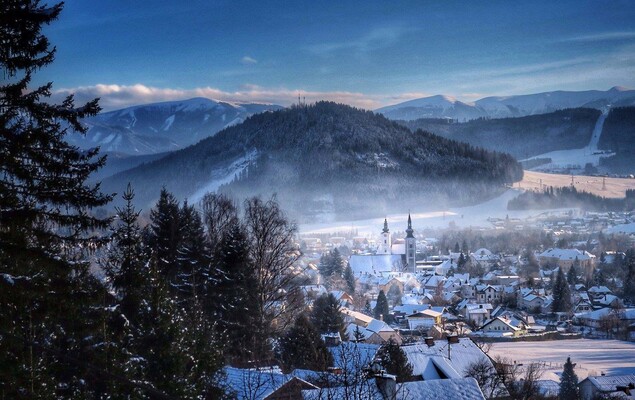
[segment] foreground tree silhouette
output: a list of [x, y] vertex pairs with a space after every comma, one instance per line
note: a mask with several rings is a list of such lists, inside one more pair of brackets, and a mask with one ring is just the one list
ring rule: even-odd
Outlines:
[[0, 69], [3, 79], [0, 89], [0, 277], [0, 383], [7, 398], [50, 396], [51, 388], [61, 388], [60, 396], [72, 396], [82, 391], [79, 377], [85, 375], [82, 363], [70, 363], [70, 359], [82, 360], [91, 357], [90, 337], [84, 341], [91, 329], [91, 302], [98, 302], [94, 295], [100, 286], [88, 271], [85, 255], [99, 244], [98, 231], [107, 227], [109, 221], [91, 216], [90, 210], [106, 204], [112, 198], [100, 192], [99, 185], [88, 185], [85, 180], [102, 165], [106, 159], [97, 156], [97, 150], [81, 152], [63, 140], [67, 134], [84, 133], [86, 129], [80, 122], [82, 118], [96, 114], [99, 110], [97, 99], [76, 108], [71, 95], [58, 105], [44, 101], [51, 95], [52, 83], [35, 88], [30, 86], [34, 72], [53, 62], [55, 51], [41, 31], [59, 16], [63, 4], [47, 6], [36, 0], [3, 1], [0, 12]]

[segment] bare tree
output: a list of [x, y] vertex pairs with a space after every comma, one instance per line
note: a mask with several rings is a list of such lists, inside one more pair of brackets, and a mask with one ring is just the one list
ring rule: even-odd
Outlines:
[[203, 198], [200, 203], [202, 214], [210, 244], [214, 248], [220, 240], [223, 234], [231, 227], [238, 223], [238, 217], [237, 208], [230, 198], [222, 194], [211, 193], [207, 193]]
[[[295, 293], [300, 290], [295, 277], [301, 273], [297, 264], [301, 254], [294, 241], [296, 226], [288, 221], [274, 198], [265, 202], [258, 198], [253, 198], [245, 201], [245, 220], [249, 241], [249, 248], [250, 260], [253, 264], [256, 278], [256, 287], [253, 288], [256, 299], [257, 326], [253, 326], [259, 338], [268, 338], [276, 333], [280, 333], [292, 321], [296, 311], [304, 304], [298, 301], [292, 302], [288, 300], [302, 298]], [[266, 343], [262, 342], [261, 354], [267, 354]]]

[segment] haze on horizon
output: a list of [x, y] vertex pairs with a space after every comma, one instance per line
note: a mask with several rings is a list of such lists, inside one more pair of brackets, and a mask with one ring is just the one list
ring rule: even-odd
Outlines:
[[79, 100], [100, 96], [105, 110], [137, 104], [201, 96], [225, 101], [244, 102], [264, 102], [289, 105], [301, 94], [307, 101], [332, 100], [369, 109], [436, 94], [450, 95], [464, 101], [472, 101], [486, 96], [524, 94], [556, 90], [606, 90], [613, 86], [635, 87], [635, 4], [628, 1], [541, 1], [519, 4], [501, 1], [479, 2], [456, 1], [450, 2], [334, 2], [326, 6], [321, 2], [241, 2], [192, 0], [185, 2], [159, 0], [151, 3], [122, 1], [92, 2], [69, 0], [60, 19], [45, 31], [58, 50], [55, 64], [36, 75], [37, 83], [53, 80], [57, 97], [75, 91]]

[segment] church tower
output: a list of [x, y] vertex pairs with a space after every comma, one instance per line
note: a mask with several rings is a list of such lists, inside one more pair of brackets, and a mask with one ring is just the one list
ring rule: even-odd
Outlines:
[[410, 213], [409, 212], [408, 221], [408, 225], [406, 231], [405, 245], [406, 247], [406, 255], [407, 271], [415, 273], [416, 271], [416, 239], [413, 234], [413, 232]]
[[392, 250], [391, 235], [388, 228], [387, 219], [385, 219], [384, 223], [384, 227], [382, 231], [381, 238], [381, 242], [378, 247], [377, 254], [391, 254]]

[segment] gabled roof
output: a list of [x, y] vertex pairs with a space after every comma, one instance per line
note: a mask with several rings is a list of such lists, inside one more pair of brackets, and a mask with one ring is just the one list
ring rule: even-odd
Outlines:
[[238, 400], [262, 400], [289, 381], [293, 377], [281, 373], [280, 369], [245, 369], [230, 367], [223, 368], [225, 382]]
[[461, 400], [477, 400], [485, 398], [477, 382], [474, 378], [458, 378], [456, 379], [451, 379], [429, 380], [409, 382], [398, 385], [397, 392], [397, 400], [412, 399]]
[[599, 390], [603, 392], [609, 392], [616, 391], [616, 386], [627, 386], [630, 384], [635, 384], [635, 374], [631, 374], [627, 375], [603, 376], [588, 377], [579, 384], [588, 380], [594, 386]]

